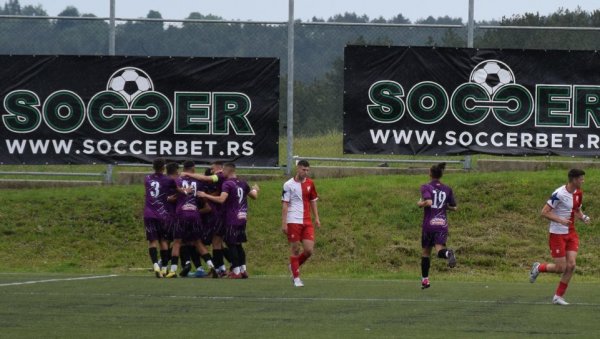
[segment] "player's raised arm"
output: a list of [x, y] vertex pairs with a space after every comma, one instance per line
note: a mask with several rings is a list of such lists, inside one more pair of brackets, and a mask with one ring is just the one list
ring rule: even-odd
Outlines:
[[549, 204], [545, 204], [541, 212], [541, 216], [551, 221], [553, 221], [561, 224], [567, 226], [569, 226], [570, 222], [568, 219], [557, 216], [553, 211], [553, 209]]
[[201, 181], [205, 182], [209, 182], [213, 183], [218, 182], [218, 176], [216, 175], [211, 175], [209, 176], [197, 173], [182, 173], [181, 176], [183, 177], [187, 177]]

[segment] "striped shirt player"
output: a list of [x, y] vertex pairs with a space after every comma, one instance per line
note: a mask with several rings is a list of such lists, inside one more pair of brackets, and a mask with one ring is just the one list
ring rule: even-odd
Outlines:
[[[299, 267], [313, 254], [314, 246], [314, 230], [311, 213], [314, 215], [316, 227], [320, 227], [320, 223], [317, 206], [318, 194], [314, 182], [308, 177], [309, 169], [309, 162], [302, 160], [298, 162], [295, 176], [289, 180], [283, 185], [282, 198], [282, 230], [287, 236], [288, 241], [291, 250], [290, 263], [289, 267], [291, 271], [293, 279], [293, 283], [295, 287], [302, 287], [303, 283], [299, 277]], [[300, 243], [302, 243], [303, 250], [300, 254]]]
[[584, 215], [581, 209], [583, 201], [583, 193], [581, 188], [584, 181], [585, 171], [578, 169], [571, 169], [568, 174], [568, 183], [560, 187], [554, 191], [546, 203], [542, 210], [542, 216], [550, 221], [549, 230], [549, 248], [555, 263], [534, 263], [530, 272], [530, 282], [534, 283], [540, 272], [545, 272], [562, 273], [561, 279], [554, 296], [552, 300], [554, 304], [563, 305], [568, 305], [563, 296], [565, 293], [576, 266], [576, 259], [579, 246], [579, 239], [575, 227], [576, 220], [580, 220], [587, 224], [590, 220], [589, 216]]

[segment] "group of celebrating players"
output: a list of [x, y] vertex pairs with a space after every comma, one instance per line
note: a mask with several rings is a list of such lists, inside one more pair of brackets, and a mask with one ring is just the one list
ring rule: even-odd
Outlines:
[[[213, 162], [203, 175], [196, 173], [194, 161], [184, 161], [181, 173], [179, 163], [167, 163], [164, 158], [158, 158], [153, 161], [153, 173], [146, 176], [144, 181], [145, 191], [144, 224], [149, 247], [149, 254], [156, 278], [199, 277], [247, 279], [246, 253], [243, 244], [247, 241], [246, 228], [248, 213], [248, 198], [257, 199], [259, 190], [257, 185], [249, 186], [247, 182], [237, 177], [235, 163]], [[297, 167], [297, 174], [284, 185], [282, 200], [283, 209], [282, 230], [287, 235], [292, 253], [289, 266], [294, 287], [302, 287], [303, 283], [299, 277], [299, 268], [312, 254], [314, 246], [314, 231], [311, 217], [314, 216], [316, 226], [320, 227], [317, 205], [317, 192], [313, 182], [308, 176], [309, 164], [305, 161], [299, 161]], [[229, 272], [225, 265], [225, 258], [231, 263]], [[210, 270], [206, 272], [202, 266], [203, 259]], [[212, 256], [208, 249], [212, 245]], [[179, 271], [179, 261], [183, 266]], [[192, 273], [192, 263], [196, 269]]]
[[[177, 277], [179, 258], [183, 265], [179, 275], [183, 277], [187, 276], [241, 279], [248, 278], [246, 267], [246, 254], [242, 244], [246, 242], [246, 224], [248, 213], [247, 198], [257, 199], [259, 188], [256, 184], [251, 189], [245, 181], [237, 178], [235, 164], [214, 162], [205, 174], [196, 174], [193, 161], [183, 162], [183, 171], [179, 174], [179, 165], [175, 163], [166, 164], [164, 159], [156, 159], [153, 163], [154, 173], [145, 177], [146, 198], [144, 220], [149, 247], [149, 253], [156, 277]], [[568, 171], [568, 182], [555, 191], [542, 209], [541, 215], [550, 221], [549, 247], [555, 263], [534, 263], [530, 272], [530, 281], [534, 283], [541, 272], [550, 272], [563, 274], [552, 301], [555, 305], [568, 305], [563, 297], [575, 269], [579, 241], [574, 222], [579, 219], [588, 225], [590, 218], [581, 211], [583, 196], [581, 188], [584, 181], [585, 171], [578, 169]], [[314, 182], [309, 178], [309, 163], [303, 159], [297, 163], [295, 176], [283, 184], [282, 201], [282, 229], [290, 245], [289, 269], [294, 287], [304, 286], [299, 276], [299, 268], [312, 255], [314, 247], [314, 225], [321, 227], [317, 205], [318, 195]], [[431, 181], [421, 186], [421, 198], [416, 205], [424, 210], [421, 240], [422, 255], [421, 260], [421, 288], [426, 289], [431, 286], [429, 278], [430, 258], [433, 248], [439, 258], [446, 259], [450, 268], [455, 267], [457, 262], [454, 251], [446, 247], [449, 225], [447, 212], [458, 210], [452, 189], [441, 182], [445, 167], [445, 162], [431, 167], [429, 173]], [[207, 274], [202, 268], [201, 259], [205, 261], [210, 270]], [[225, 257], [232, 264], [228, 273], [224, 261]], [[197, 270], [190, 273], [192, 262]], [[212, 246], [213, 254], [209, 253], [207, 246]], [[159, 246], [161, 259], [157, 260]]]
[[[216, 162], [203, 174], [195, 173], [195, 165], [193, 161], [185, 161], [180, 174], [178, 163], [167, 163], [162, 157], [153, 161], [154, 173], [145, 176], [145, 198], [144, 221], [150, 256], [156, 277], [176, 278], [178, 274], [182, 277], [228, 277], [234, 279], [241, 279], [249, 277], [246, 271], [246, 256], [243, 244], [246, 240], [246, 224], [248, 205], [247, 198], [258, 198], [259, 187], [255, 185], [251, 189], [245, 181], [237, 178], [235, 164]], [[232, 264], [229, 273], [225, 267], [225, 257]], [[200, 260], [205, 261], [210, 271], [205, 273]], [[192, 263], [196, 268], [196, 272], [190, 272]], [[183, 268], [178, 272], [180, 258]], [[208, 246], [212, 246], [213, 254], [208, 251]], [[161, 259], [157, 259], [159, 248]]]

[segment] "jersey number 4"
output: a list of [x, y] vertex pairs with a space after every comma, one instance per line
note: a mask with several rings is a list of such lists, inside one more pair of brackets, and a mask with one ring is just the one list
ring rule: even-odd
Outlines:
[[445, 192], [443, 191], [434, 190], [433, 193], [434, 195], [432, 204], [432, 208], [438, 209], [443, 207], [445, 204], [447, 196]]

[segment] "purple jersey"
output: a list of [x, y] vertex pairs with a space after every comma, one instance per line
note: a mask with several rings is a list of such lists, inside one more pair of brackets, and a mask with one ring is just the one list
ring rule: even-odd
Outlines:
[[173, 179], [163, 174], [152, 174], [145, 177], [145, 197], [144, 218], [155, 219], [165, 219], [168, 213], [167, 206], [168, 205], [167, 200], [168, 196], [173, 188], [175, 187], [175, 183]]
[[424, 208], [423, 231], [440, 231], [447, 230], [448, 226], [447, 213], [448, 206], [457, 206], [454, 198], [452, 189], [437, 180], [433, 180], [429, 183], [421, 186], [421, 196], [423, 200], [432, 200], [432, 205]]
[[199, 218], [199, 210], [200, 208], [197, 197], [197, 192], [201, 190], [203, 185], [200, 181], [190, 178], [185, 177], [181, 177], [176, 180], [176, 186], [185, 189], [190, 188], [193, 190], [188, 194], [178, 193], [176, 207], [176, 215], [187, 214], [197, 214]]
[[250, 189], [248, 185], [245, 181], [236, 178], [232, 178], [225, 181], [222, 186], [222, 191], [228, 194], [227, 198], [223, 205], [225, 224], [231, 226], [246, 225], [248, 207], [247, 198]]

